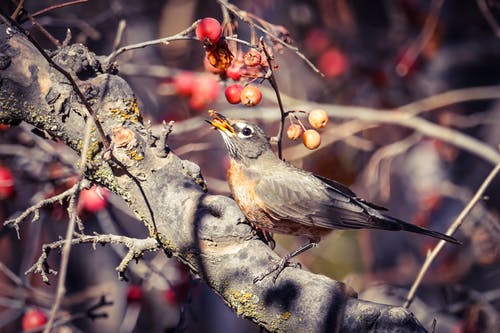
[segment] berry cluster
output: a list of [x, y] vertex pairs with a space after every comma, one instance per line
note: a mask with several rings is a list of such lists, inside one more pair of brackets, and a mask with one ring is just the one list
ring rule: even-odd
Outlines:
[[255, 49], [251, 49], [244, 53], [240, 50], [236, 51], [236, 56], [231, 52], [227, 43], [223, 36], [221, 24], [214, 18], [208, 17], [201, 20], [196, 28], [196, 37], [203, 43], [206, 53], [204, 64], [206, 70], [210, 72], [219, 75], [221, 79], [225, 80], [230, 79], [234, 81], [241, 81], [243, 78], [247, 80], [244, 84], [234, 83], [227, 86], [225, 90], [225, 96], [228, 102], [232, 104], [237, 104], [241, 103], [246, 106], [254, 106], [259, 104], [262, 98], [262, 94], [258, 86], [251, 84], [255, 79], [264, 77], [268, 66], [265, 55]]
[[[223, 35], [223, 29], [216, 19], [208, 17], [201, 20], [196, 28], [196, 36], [203, 44], [206, 50], [205, 67], [210, 73], [218, 74], [222, 80], [232, 79], [234, 83], [228, 84], [224, 92], [227, 101], [231, 104], [241, 104], [252, 107], [259, 104], [262, 99], [262, 94], [258, 86], [251, 83], [259, 79], [268, 78], [269, 66], [270, 48], [265, 52], [252, 48], [245, 52], [237, 49], [236, 56], [231, 52]], [[317, 130], [325, 127], [329, 117], [324, 110], [318, 109], [308, 113], [308, 120], [312, 128], [307, 130], [296, 116], [297, 123], [292, 122], [287, 130], [288, 139], [295, 140], [301, 137], [304, 145], [309, 149], [317, 149], [321, 143], [321, 136]], [[328, 43], [320, 50], [325, 51], [321, 63], [335, 63], [337, 66], [322, 66], [328, 76], [337, 76], [345, 70], [346, 66], [345, 58], [341, 52], [333, 48], [327, 49]], [[193, 92], [180, 86], [176, 89], [179, 94], [188, 94]], [[239, 83], [244, 79], [245, 83]]]
[[290, 140], [295, 140], [302, 136], [303, 145], [307, 148], [313, 150], [319, 147], [321, 143], [321, 137], [317, 129], [321, 129], [325, 127], [328, 121], [328, 115], [324, 110], [320, 109], [316, 109], [308, 112], [308, 120], [309, 124], [314, 128], [312, 129], [306, 129], [304, 125], [296, 118], [299, 124], [291, 123], [287, 130], [287, 135]]

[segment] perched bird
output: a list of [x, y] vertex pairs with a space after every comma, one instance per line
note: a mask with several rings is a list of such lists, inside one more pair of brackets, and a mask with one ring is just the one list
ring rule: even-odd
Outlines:
[[317, 245], [322, 236], [326, 235], [334, 229], [378, 229], [394, 231], [406, 231], [426, 235], [456, 244], [461, 244], [455, 238], [435, 231], [416, 226], [385, 214], [386, 209], [361, 199], [347, 187], [335, 181], [319, 176], [298, 168], [276, 157], [263, 130], [256, 125], [242, 120], [231, 120], [213, 111], [209, 113], [213, 119], [209, 122], [222, 136], [230, 157], [230, 165], [226, 175], [233, 198], [250, 223], [271, 232], [308, 237], [309, 243], [286, 256], [268, 272], [256, 277], [255, 282], [275, 271], [275, 280], [291, 258]]

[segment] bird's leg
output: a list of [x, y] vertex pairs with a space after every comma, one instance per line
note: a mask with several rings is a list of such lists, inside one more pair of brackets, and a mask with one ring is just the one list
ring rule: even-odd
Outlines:
[[274, 272], [273, 277], [273, 282], [274, 284], [279, 275], [284, 269], [285, 267], [290, 266], [289, 260], [296, 256], [297, 256], [313, 247], [317, 246], [318, 242], [312, 239], [309, 243], [297, 249], [286, 255], [281, 259], [269, 270], [261, 274], [254, 278], [253, 283], [263, 280], [267, 276]]

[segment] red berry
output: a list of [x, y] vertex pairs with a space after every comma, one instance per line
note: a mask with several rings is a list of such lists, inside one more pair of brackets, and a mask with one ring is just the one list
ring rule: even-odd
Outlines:
[[342, 74], [346, 71], [348, 66], [348, 62], [347, 58], [341, 51], [334, 47], [331, 47], [321, 55], [318, 61], [318, 66], [322, 73], [323, 72], [326, 77], [336, 77]]
[[217, 80], [213, 75], [207, 74], [202, 74], [196, 78], [189, 104], [193, 109], [199, 110], [204, 108], [208, 105], [216, 100], [219, 94], [220, 90], [220, 86]]
[[79, 201], [78, 206], [81, 207], [87, 211], [93, 213], [100, 211], [106, 207], [107, 203], [107, 199], [106, 199], [109, 194], [107, 191], [94, 185], [94, 186], [87, 190], [87, 189], [82, 190], [79, 197]]
[[[22, 329], [25, 331], [31, 330], [42, 327], [46, 324], [48, 320], [46, 315], [45, 314], [45, 313], [38, 309], [32, 309], [27, 311], [26, 311], [22, 319]], [[41, 332], [42, 330], [38, 331], [36, 332]]]
[[305, 48], [307, 51], [315, 55], [316, 55], [324, 51], [328, 46], [330, 42], [329, 38], [326, 32], [322, 29], [318, 28], [315, 28], [308, 31], [304, 40]]
[[301, 136], [303, 132], [303, 131], [302, 127], [298, 124], [291, 124], [287, 129], [287, 135], [290, 140], [295, 140]]
[[127, 292], [127, 299], [128, 303], [137, 303], [141, 301], [142, 297], [143, 296], [141, 287], [138, 285], [129, 285]]
[[175, 290], [172, 288], [168, 288], [170, 289], [166, 289], [163, 294], [165, 299], [167, 300], [167, 302], [173, 305], [175, 305], [177, 302], [177, 296]]
[[312, 127], [316, 129], [324, 128], [326, 125], [328, 121], [328, 116], [326, 112], [324, 110], [320, 109], [316, 109], [312, 111], [311, 111], [308, 116], [308, 120]]
[[207, 17], [202, 19], [197, 25], [195, 30], [196, 36], [200, 41], [204, 42], [208, 41], [213, 44], [217, 43], [217, 41], [221, 38], [222, 32], [221, 26], [218, 20], [211, 17]]
[[227, 77], [231, 78], [232, 80], [237, 81], [241, 78], [241, 65], [236, 64], [233, 60], [233, 63], [226, 69], [226, 73]]
[[14, 193], [14, 178], [12, 172], [6, 167], [0, 165], [0, 200], [7, 199], [11, 197]]
[[227, 86], [225, 90], [225, 96], [228, 102], [232, 104], [237, 104], [241, 102], [241, 92], [243, 89], [242, 85], [236, 84], [232, 84], [228, 86]]
[[184, 96], [189, 96], [192, 94], [193, 88], [195, 84], [196, 76], [191, 72], [181, 72], [175, 76], [173, 80], [173, 85], [175, 90], [177, 94]]
[[260, 103], [260, 102], [262, 98], [262, 94], [257, 86], [251, 85], [249, 85], [242, 89], [241, 94], [241, 101], [244, 105], [249, 106], [254, 106]]
[[309, 149], [313, 150], [319, 147], [321, 143], [321, 139], [320, 135], [316, 130], [312, 129], [309, 129], [304, 132], [302, 136], [303, 144]]

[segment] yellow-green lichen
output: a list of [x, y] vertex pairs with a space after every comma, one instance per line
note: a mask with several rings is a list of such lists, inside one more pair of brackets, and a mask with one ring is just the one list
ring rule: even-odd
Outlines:
[[125, 107], [123, 108], [118, 107], [116, 108], [112, 108], [108, 111], [112, 114], [116, 115], [120, 117], [124, 120], [127, 120], [135, 123], [139, 122], [141, 118], [140, 115], [140, 110], [136, 99], [135, 98], [131, 98], [123, 101], [123, 103]]
[[227, 300], [232, 308], [236, 310], [237, 315], [252, 318], [257, 322], [261, 322], [267, 321], [267, 329], [274, 332], [283, 332], [287, 329], [282, 324], [287, 321], [292, 317], [292, 313], [288, 311], [284, 311], [269, 321], [269, 317], [264, 315], [266, 312], [264, 305], [259, 301], [259, 297], [248, 290], [230, 290], [227, 296]]
[[280, 321], [285, 321], [287, 320], [291, 317], [291, 313], [287, 311], [286, 311], [282, 313], [279, 318]]
[[127, 151], [128, 155], [130, 158], [135, 160], [136, 161], [142, 161], [140, 160], [144, 159], [144, 155], [140, 152], [139, 152], [135, 149], [131, 149]]
[[258, 296], [249, 291], [243, 290], [233, 290], [229, 292], [227, 300], [239, 316], [244, 316], [254, 318], [258, 320], [262, 315], [264, 308], [260, 301]]

